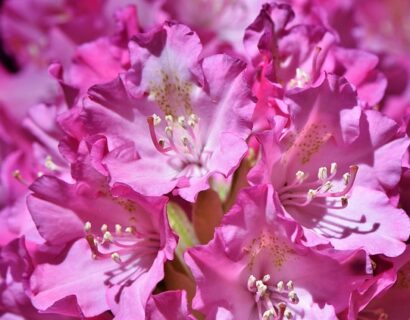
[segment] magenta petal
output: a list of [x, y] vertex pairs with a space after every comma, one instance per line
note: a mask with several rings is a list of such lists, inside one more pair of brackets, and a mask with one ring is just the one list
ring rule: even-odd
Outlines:
[[147, 319], [152, 320], [172, 320], [187, 319], [191, 320], [195, 319], [190, 313], [188, 309], [187, 296], [186, 291], [166, 291], [162, 293], [156, 295], [152, 295], [147, 304], [146, 310], [147, 314], [146, 315]]
[[53, 303], [73, 294], [76, 296], [79, 305], [85, 316], [89, 317], [97, 315], [109, 309], [105, 296], [104, 273], [113, 269], [113, 263], [111, 259], [92, 260], [91, 252], [87, 243], [85, 240], [78, 240], [72, 247], [64, 261], [58, 265], [45, 264], [37, 267], [31, 279], [31, 289], [33, 293], [32, 302], [39, 310], [46, 310], [51, 307]]

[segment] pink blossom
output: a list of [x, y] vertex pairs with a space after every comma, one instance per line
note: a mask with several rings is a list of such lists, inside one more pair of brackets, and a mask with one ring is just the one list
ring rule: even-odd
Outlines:
[[[84, 315], [95, 316], [109, 309], [120, 319], [127, 319], [127, 315], [134, 314], [138, 317], [144, 317], [144, 308], [151, 292], [163, 276], [163, 265], [166, 260], [172, 259], [175, 239], [170, 230], [165, 215], [166, 198], [144, 198], [127, 187], [119, 186], [111, 190], [97, 184], [99, 189], [79, 184], [71, 186], [50, 177], [44, 176], [31, 187], [37, 192], [29, 198], [29, 207], [41, 234], [52, 244], [61, 244], [76, 240], [63, 261], [59, 264], [42, 264], [37, 267], [31, 279], [32, 300], [34, 305], [41, 310], [47, 310], [55, 303], [74, 294]], [[59, 190], [50, 198], [50, 190]], [[68, 275], [65, 277], [59, 277], [63, 273]], [[68, 210], [67, 201], [71, 203]]]
[[[194, 309], [198, 309], [210, 318], [233, 319], [238, 318], [267, 319], [271, 317], [280, 319], [285, 318], [299, 319], [308, 318], [335, 319], [335, 314], [348, 306], [349, 293], [358, 283], [366, 278], [366, 262], [363, 252], [332, 253], [331, 258], [322, 252], [307, 248], [297, 243], [300, 237], [295, 234], [295, 226], [279, 217], [277, 213], [281, 208], [273, 201], [271, 189], [266, 186], [259, 186], [247, 189], [239, 195], [237, 203], [224, 218], [221, 227], [217, 229], [213, 240], [207, 245], [189, 250], [185, 257], [197, 282], [197, 293], [193, 302]], [[292, 242], [291, 238], [297, 242]]]
[[363, 248], [371, 254], [382, 253], [391, 256], [399, 255], [405, 248], [404, 242], [409, 236], [409, 219], [403, 211], [392, 206], [384, 191], [394, 189], [399, 182], [401, 171], [401, 161], [409, 144], [408, 137], [397, 138], [397, 125], [391, 120], [374, 111], [362, 111], [357, 105], [356, 97], [352, 89], [345, 80], [332, 76], [326, 76], [318, 86], [289, 95], [290, 113], [292, 120], [290, 127], [281, 131], [281, 127], [262, 133], [259, 137], [264, 151], [262, 161], [254, 168], [250, 178], [254, 184], [264, 183], [272, 183], [286, 212], [304, 227], [307, 243], [314, 244], [330, 242], [337, 249], [354, 249]]
[[244, 39], [244, 43], [254, 65], [258, 65], [264, 69], [264, 73], [258, 81], [262, 82], [271, 81], [275, 82], [287, 90], [313, 85], [322, 72], [334, 73], [340, 76], [344, 76], [357, 90], [361, 104], [372, 106], [378, 103], [382, 98], [387, 84], [384, 75], [376, 69], [379, 61], [377, 56], [361, 50], [341, 47], [338, 42], [338, 37], [326, 24], [322, 19], [315, 18], [315, 25], [309, 15], [295, 14], [290, 5], [273, 3], [264, 5], [255, 21], [247, 28]]
[[[137, 35], [130, 44], [132, 68], [126, 75], [108, 84], [94, 87], [89, 91], [90, 99], [84, 102], [84, 124], [89, 133], [107, 135], [109, 149], [113, 151], [105, 161], [113, 183], [118, 182], [126, 183], [131, 186], [138, 192], [149, 195], [158, 195], [170, 192], [175, 188], [177, 194], [190, 201], [194, 201], [197, 193], [208, 188], [208, 180], [214, 173], [229, 176], [239, 164], [247, 149], [245, 141], [250, 131], [250, 119], [253, 107], [243, 72], [245, 64], [226, 55], [215, 55], [198, 62], [201, 46], [196, 35], [183, 25], [167, 24], [151, 33]], [[125, 153], [130, 155], [124, 160], [119, 157]]]

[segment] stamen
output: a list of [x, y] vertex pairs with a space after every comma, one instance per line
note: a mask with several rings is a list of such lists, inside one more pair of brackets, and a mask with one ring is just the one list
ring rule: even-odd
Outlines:
[[277, 284], [277, 290], [280, 292], [282, 292], [284, 288], [284, 283], [283, 281], [279, 281]]
[[324, 181], [328, 178], [327, 169], [326, 167], [321, 167], [320, 169], [319, 167], [318, 174], [318, 179]]
[[122, 261], [121, 262], [121, 258], [119, 254], [120, 253], [115, 252], [111, 254], [111, 256], [112, 260], [116, 262], [117, 263], [121, 263]]
[[106, 231], [103, 236], [103, 240], [109, 242], [107, 241], [112, 242], [114, 241], [114, 239], [112, 235], [109, 231]]
[[257, 292], [261, 298], [265, 293], [266, 293], [267, 287], [261, 280], [257, 280], [256, 283]]
[[346, 185], [348, 184], [351, 177], [349, 173], [345, 173], [343, 176], [344, 184]]
[[295, 291], [290, 291], [288, 295], [289, 301], [294, 304], [297, 304], [299, 301], [299, 299]]
[[38, 179], [39, 178], [43, 176], [45, 174], [41, 171], [38, 171], [37, 174]]
[[267, 274], [263, 276], [262, 280], [264, 283], [270, 280], [270, 276], [271, 275]]
[[159, 143], [159, 139], [157, 138], [154, 126], [154, 120], [152, 116], [151, 116], [147, 118], [147, 122], [149, 127], [149, 131], [150, 133], [151, 139], [155, 147], [159, 152], [164, 153], [172, 149], [170, 148], [164, 148], [164, 144]]
[[271, 286], [267, 283], [271, 280], [270, 274], [266, 274], [258, 281], [254, 275], [249, 276], [247, 286], [249, 291], [255, 294], [255, 301], [256, 302], [260, 320], [269, 320], [292, 319], [293, 315], [291, 311], [286, 309], [291, 305], [286, 303], [286, 299], [290, 301], [293, 305], [299, 303], [299, 298], [294, 289], [293, 281], [289, 280], [286, 284], [286, 290], [285, 287], [284, 281], [279, 281], [276, 286]]
[[103, 224], [100, 229], [102, 233], [104, 233], [108, 230], [108, 226], [105, 224]]
[[294, 291], [294, 286], [293, 281], [289, 280], [291, 281], [288, 281], [286, 285], [288, 290], [292, 291], [293, 289]]
[[275, 316], [276, 314], [275, 310], [272, 308], [273, 309], [269, 309], [264, 312], [262, 318], [263, 320], [267, 320], [271, 317]]
[[188, 125], [191, 127], [193, 127], [198, 123], [199, 119], [195, 114], [191, 114], [189, 117], [188, 121]]
[[132, 233], [130, 234], [134, 233], [135, 229], [134, 227], [126, 227], [125, 230], [126, 233]]
[[48, 155], [45, 160], [45, 167], [51, 171], [53, 171], [57, 170], [58, 166], [54, 163], [51, 156], [49, 155]]
[[186, 121], [184, 116], [179, 116], [178, 119], [178, 123], [181, 127], [186, 128]]
[[306, 176], [304, 172], [302, 171], [297, 171], [296, 174], [296, 178], [297, 182], [301, 183], [305, 180]]
[[332, 161], [330, 171], [331, 175], [334, 175], [336, 173], [337, 169], [337, 163], [333, 162]]
[[152, 115], [153, 121], [154, 126], [156, 126], [160, 124], [161, 120], [161, 118], [157, 115], [155, 113]]
[[322, 190], [324, 192], [326, 192], [330, 190], [333, 186], [331, 182], [329, 181], [328, 181], [323, 185]]
[[250, 275], [248, 279], [247, 286], [249, 291], [250, 290], [252, 291], [255, 285], [256, 279], [256, 277], [252, 275]]
[[[307, 175], [301, 171], [296, 172], [296, 181], [279, 189], [279, 196], [283, 206], [297, 206], [301, 207], [309, 205], [332, 209], [344, 209], [348, 204], [348, 193], [352, 187], [359, 167], [355, 165], [349, 166], [349, 172], [342, 175], [343, 180], [345, 187], [339, 191], [333, 191], [334, 183], [330, 180], [335, 177], [337, 169], [337, 165], [334, 161], [330, 166], [330, 174], [329, 176], [327, 167], [320, 167], [317, 176], [317, 180], [309, 182], [304, 181]], [[325, 199], [325, 201], [312, 201], [315, 199]], [[303, 192], [304, 187], [308, 190], [307, 193]], [[335, 205], [338, 201], [340, 205]], [[304, 201], [300, 201], [300, 199], [305, 199]], [[332, 198], [339, 198], [337, 199], [330, 199]]]
[[12, 174], [15, 179], [19, 182], [25, 186], [28, 186], [29, 185], [26, 180], [22, 177], [20, 170], [14, 170]]
[[116, 224], [115, 227], [115, 231], [117, 235], [121, 235], [122, 231], [122, 226], [118, 224]]
[[172, 125], [173, 121], [173, 119], [172, 115], [167, 115], [166, 114], [165, 119], [168, 125]]
[[168, 138], [171, 139], [173, 136], [173, 130], [171, 126], [167, 126], [165, 129], [165, 132]]
[[165, 145], [165, 140], [161, 138], [158, 140], [158, 142], [159, 146], [163, 149]]
[[312, 189], [309, 189], [308, 193], [307, 194], [307, 199], [309, 202], [317, 195], [317, 191]]
[[86, 223], [85, 221], [84, 228], [85, 232], [88, 233], [90, 232], [91, 228], [92, 227], [91, 222], [87, 221]]

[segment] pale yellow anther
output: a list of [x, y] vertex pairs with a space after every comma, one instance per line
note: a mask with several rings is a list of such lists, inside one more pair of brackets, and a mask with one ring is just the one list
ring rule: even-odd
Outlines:
[[323, 181], [327, 179], [328, 176], [327, 169], [326, 167], [320, 167], [318, 171], [318, 179]]
[[181, 127], [185, 127], [186, 125], [186, 121], [184, 116], [179, 116], [178, 119], [178, 123]]
[[121, 263], [121, 258], [119, 254], [120, 253], [115, 252], [111, 254], [111, 256], [112, 260], [116, 262], [117, 263]]
[[275, 310], [273, 308], [266, 310], [263, 314], [262, 319], [264, 320], [268, 320], [271, 318], [269, 317], [274, 317], [275, 315]]
[[309, 189], [308, 193], [307, 194], [307, 198], [310, 202], [314, 197], [315, 199], [315, 197], [317, 193], [317, 191], [313, 189]]
[[85, 221], [84, 228], [85, 232], [89, 233], [88, 232], [91, 230], [92, 224], [91, 226], [91, 222], [87, 221], [86, 223]]
[[349, 174], [351, 173], [346, 173], [344, 174], [343, 175], [343, 180], [345, 185], [347, 185], [349, 183], [351, 175]]
[[114, 239], [112, 235], [109, 231], [106, 231], [103, 236], [104, 241], [108, 241], [113, 242]]
[[286, 285], [288, 290], [290, 291], [294, 290], [294, 285], [293, 281], [289, 280], [291, 281], [288, 281]]
[[254, 286], [256, 281], [256, 277], [252, 275], [250, 275], [248, 279], [248, 284], [247, 282], [248, 288], [250, 288]]
[[134, 232], [134, 228], [132, 227], [126, 227], [125, 230], [126, 233], [133, 233]]
[[154, 126], [156, 126], [160, 124], [161, 120], [161, 118], [157, 115], [155, 113], [152, 115], [153, 121]]
[[14, 170], [12, 174], [14, 178], [19, 179], [21, 179], [21, 174], [20, 170]]
[[165, 132], [167, 136], [167, 137], [171, 138], [173, 135], [173, 131], [172, 127], [168, 126], [165, 128]]
[[302, 171], [297, 171], [296, 174], [296, 178], [298, 182], [303, 182], [305, 178], [305, 173]]
[[332, 161], [330, 168], [330, 173], [332, 174], [336, 173], [337, 169], [337, 163], [333, 162]]
[[45, 160], [45, 167], [50, 170], [53, 171], [57, 170], [57, 166], [53, 161], [51, 156], [49, 155], [48, 155]]
[[270, 280], [270, 276], [271, 275], [267, 274], [263, 276], [262, 281], [265, 283]]
[[189, 117], [188, 121], [188, 125], [192, 127], [193, 127], [197, 124], [199, 119], [195, 114], [191, 114]]
[[284, 287], [284, 283], [283, 281], [279, 281], [277, 284], [277, 289], [279, 292], [283, 291]]
[[115, 230], [116, 234], [121, 234], [122, 230], [122, 226], [120, 224], [116, 224], [115, 226]]
[[264, 296], [267, 290], [267, 286], [260, 280], [256, 281], [256, 287], [260, 296]]
[[104, 233], [108, 230], [108, 226], [105, 224], [103, 224], [100, 229], [102, 233]]
[[171, 125], [173, 123], [173, 119], [172, 115], [167, 115], [166, 114], [165, 119], [168, 125]]
[[300, 301], [299, 300], [298, 296], [295, 291], [290, 291], [288, 294], [289, 301], [294, 304], [296, 304]]

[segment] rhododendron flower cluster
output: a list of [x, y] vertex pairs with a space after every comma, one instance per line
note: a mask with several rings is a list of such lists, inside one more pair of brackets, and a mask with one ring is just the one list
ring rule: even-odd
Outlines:
[[410, 5], [402, 0], [292, 0], [270, 1], [242, 0], [23, 0], [5, 0], [0, 2], [0, 319], [87, 319], [102, 320], [155, 319], [362, 320], [410, 320], [410, 49]]

